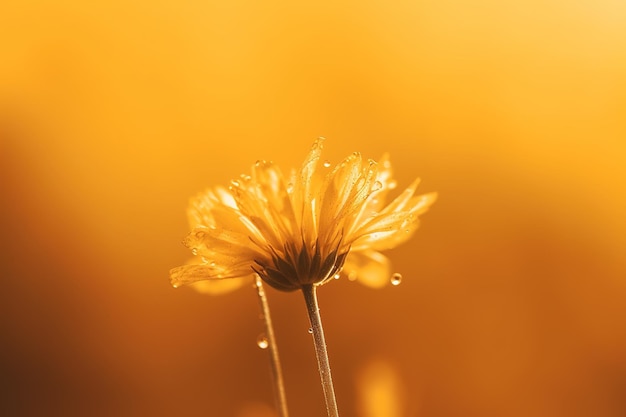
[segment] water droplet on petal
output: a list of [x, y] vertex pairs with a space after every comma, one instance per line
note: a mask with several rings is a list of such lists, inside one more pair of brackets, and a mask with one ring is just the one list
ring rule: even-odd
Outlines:
[[257, 338], [256, 342], [258, 347], [262, 349], [264, 349], [268, 348], [269, 344], [269, 342], [266, 336], [262, 332]]
[[323, 166], [326, 168], [327, 168], [331, 166], [331, 163], [327, 160], [323, 162]]
[[206, 233], [203, 231], [199, 231], [195, 233], [195, 237], [198, 239], [203, 239], [205, 237]]
[[194, 256], [198, 254], [198, 249], [194, 247], [194, 248], [191, 249], [191, 251]]
[[381, 189], [382, 189], [383, 185], [380, 181], [375, 181], [373, 185], [372, 186], [371, 190], [373, 191], [377, 191]]
[[400, 284], [402, 280], [402, 275], [399, 273], [394, 273], [391, 277], [390, 281], [392, 285], [396, 286], [400, 285]]
[[308, 330], [309, 335], [310, 334], [313, 334], [313, 329], [311, 326]]

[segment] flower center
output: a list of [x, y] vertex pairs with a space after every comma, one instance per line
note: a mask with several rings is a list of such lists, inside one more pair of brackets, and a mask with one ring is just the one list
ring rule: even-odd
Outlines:
[[251, 267], [263, 280], [276, 289], [284, 291], [292, 291], [301, 289], [304, 285], [321, 285], [331, 279], [340, 271], [350, 248], [345, 248], [340, 253], [341, 241], [331, 251], [323, 251], [317, 240], [313, 248], [308, 248], [305, 244], [297, 245], [293, 242], [287, 242], [282, 253], [277, 252], [274, 248], [270, 247], [271, 253], [271, 259], [255, 260], [258, 267]]

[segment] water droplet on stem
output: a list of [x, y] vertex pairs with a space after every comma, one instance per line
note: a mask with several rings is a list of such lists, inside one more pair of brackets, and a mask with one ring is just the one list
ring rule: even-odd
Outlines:
[[269, 344], [269, 342], [266, 336], [262, 332], [257, 338], [256, 342], [258, 347], [262, 349], [264, 349], [268, 348]]

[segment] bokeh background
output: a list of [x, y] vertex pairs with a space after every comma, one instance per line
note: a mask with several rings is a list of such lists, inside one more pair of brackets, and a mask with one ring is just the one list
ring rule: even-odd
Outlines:
[[[187, 231], [185, 211], [189, 197], [209, 186], [228, 183], [258, 159], [272, 159], [286, 168], [298, 166], [316, 136], [326, 136], [327, 157], [335, 163], [355, 149], [374, 159], [389, 151], [401, 186], [420, 175], [422, 191], [438, 191], [440, 197], [412, 241], [388, 254], [404, 277], [401, 286], [375, 290], [342, 279], [319, 290], [341, 412], [355, 417], [522, 416], [614, 417], [626, 415], [626, 3], [615, 0], [281, 2], [225, 1], [21, 1], [0, 5], [0, 171], [1, 175], [0, 414], [4, 416], [273, 416], [267, 356], [254, 342], [262, 330], [254, 289], [246, 287], [216, 298], [169, 286], [167, 270], [184, 262], [190, 254], [180, 243]], [[325, 415], [302, 296], [269, 291], [293, 417]]]

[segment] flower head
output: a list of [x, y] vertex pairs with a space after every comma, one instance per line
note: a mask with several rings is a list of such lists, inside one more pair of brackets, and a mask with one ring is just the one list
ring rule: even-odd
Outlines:
[[386, 206], [385, 197], [397, 185], [391, 174], [391, 166], [386, 154], [378, 163], [372, 160], [364, 161], [359, 153], [354, 153], [335, 166], [321, 160], [324, 138], [319, 138], [313, 145], [300, 170], [287, 177], [273, 162], [257, 161], [249, 174], [232, 181], [228, 189], [218, 187], [197, 196], [192, 201], [188, 212], [192, 230], [183, 242], [201, 261], [196, 264], [180, 266], [169, 271], [174, 287], [203, 280], [217, 280], [250, 276], [256, 273], [267, 283], [277, 289], [287, 291], [297, 290], [306, 285], [322, 285], [341, 272], [375, 286], [389, 279], [390, 273], [389, 260], [378, 251], [392, 248], [407, 240], [418, 227], [420, 214], [424, 213], [436, 198], [436, 193], [414, 196], [419, 180], [415, 181]]

